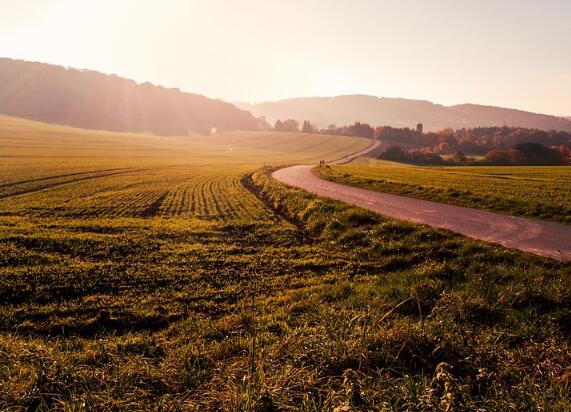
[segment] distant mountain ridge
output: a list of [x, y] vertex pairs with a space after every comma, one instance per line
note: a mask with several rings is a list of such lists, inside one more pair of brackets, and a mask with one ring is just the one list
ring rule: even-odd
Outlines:
[[258, 121], [249, 112], [239, 109], [230, 103], [147, 83], [139, 84], [134, 81], [113, 75], [107, 75], [94, 71], [71, 69], [48, 64], [0, 58], [0, 113], [40, 121], [83, 128], [125, 132], [147, 132], [159, 135], [185, 135], [192, 132], [209, 133], [213, 128], [220, 131], [231, 130], [254, 130], [258, 128]]
[[339, 126], [359, 121], [368, 123], [374, 126], [383, 125], [402, 128], [407, 127], [414, 128], [418, 122], [423, 123], [426, 131], [434, 131], [446, 128], [454, 129], [490, 126], [511, 126], [549, 130], [553, 129], [571, 132], [571, 119], [506, 108], [469, 104], [446, 106], [422, 100], [377, 97], [366, 95], [344, 95], [333, 97], [313, 97], [295, 98], [272, 102], [265, 102], [257, 104], [235, 103], [239, 107], [250, 111], [256, 116], [264, 116], [272, 124], [278, 119], [292, 118], [299, 121], [308, 120], [323, 128], [331, 124]]

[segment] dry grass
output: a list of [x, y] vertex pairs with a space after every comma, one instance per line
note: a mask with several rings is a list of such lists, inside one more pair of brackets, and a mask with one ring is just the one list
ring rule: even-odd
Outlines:
[[451, 234], [396, 221], [286, 187], [270, 179], [269, 168], [247, 176], [265, 163], [285, 163], [333, 158], [368, 141], [285, 134], [215, 136], [211, 146], [204, 137], [168, 141], [148, 137], [86, 132], [5, 119], [0, 144], [8, 149], [2, 152], [0, 219], [0, 410], [305, 410], [565, 410], [569, 399], [571, 284], [571, 266], [469, 240]]

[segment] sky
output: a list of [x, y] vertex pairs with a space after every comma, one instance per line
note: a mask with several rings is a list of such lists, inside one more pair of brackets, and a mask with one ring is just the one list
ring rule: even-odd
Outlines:
[[227, 100], [257, 102], [304, 96], [329, 96], [357, 93], [428, 100], [442, 104], [479, 103], [571, 117], [571, 0], [194, 0], [0, 0], [0, 56], [90, 69]]

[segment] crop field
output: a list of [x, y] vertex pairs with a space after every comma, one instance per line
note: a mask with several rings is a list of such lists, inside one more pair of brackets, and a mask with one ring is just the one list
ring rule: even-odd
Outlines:
[[344, 137], [320, 136], [307, 137], [301, 134], [251, 133], [235, 133], [209, 137], [193, 136], [177, 138], [158, 138], [149, 136], [92, 132], [0, 117], [0, 143], [2, 147], [0, 169], [0, 190], [1, 214], [52, 217], [167, 217], [178, 216], [217, 219], [246, 219], [259, 214], [260, 219], [267, 213], [256, 198], [243, 188], [239, 181], [241, 177], [265, 164], [315, 163], [321, 159], [331, 160], [364, 148], [368, 143], [365, 139]]
[[485, 209], [507, 214], [554, 221], [571, 224], [571, 167], [563, 166], [528, 167], [514, 166], [455, 166], [439, 167], [415, 166], [380, 160], [362, 158], [350, 164], [332, 167], [321, 167], [317, 173], [328, 180], [375, 190], [423, 199], [469, 207]]
[[400, 222], [281, 185], [269, 176], [278, 165], [331, 160], [367, 147], [369, 140], [348, 137], [278, 133], [247, 133], [169, 138], [87, 131], [0, 117], [0, 410], [148, 410], [309, 411], [336, 410], [565, 410], [569, 406], [571, 370], [571, 263], [562, 263], [471, 240], [446, 232]]

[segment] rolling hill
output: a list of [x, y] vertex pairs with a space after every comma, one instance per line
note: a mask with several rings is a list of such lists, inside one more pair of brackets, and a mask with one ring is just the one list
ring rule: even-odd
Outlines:
[[279, 119], [293, 118], [297, 120], [309, 120], [323, 129], [332, 123], [338, 126], [354, 123], [356, 121], [365, 122], [375, 126], [382, 125], [397, 127], [415, 127], [418, 122], [422, 122], [428, 132], [446, 128], [468, 128], [482, 126], [514, 126], [547, 130], [553, 129], [567, 131], [571, 131], [571, 119], [498, 107], [467, 104], [452, 106], [444, 106], [427, 101], [396, 98], [382, 98], [366, 95], [344, 95], [333, 97], [316, 97], [296, 98], [272, 102], [266, 102], [258, 104], [236, 103], [239, 107], [252, 112], [256, 116], [265, 116], [272, 123]]
[[[456, 410], [532, 410], [534, 405], [548, 405], [557, 410], [568, 410], [569, 316], [571, 309], [571, 265], [468, 239], [443, 231], [392, 219], [280, 184], [263, 165], [300, 164], [338, 158], [368, 146], [368, 138], [269, 132], [230, 132], [208, 136], [172, 137], [86, 130], [0, 116], [0, 410], [76, 410], [86, 403], [88, 410], [154, 410], [158, 404], [173, 410], [307, 410], [348, 410], [343, 403], [359, 390], [358, 411], [386, 404], [396, 411], [420, 404], [423, 410], [438, 410], [445, 383], [463, 403]], [[514, 168], [496, 178], [470, 172], [464, 167], [448, 173], [401, 166], [381, 167], [378, 173], [395, 173], [396, 181], [382, 180], [410, 194], [431, 195], [430, 177], [443, 184], [436, 196], [505, 205], [516, 210], [534, 196], [528, 187], [539, 187], [547, 203], [532, 201], [530, 212], [566, 215], [565, 170], [521, 170], [517, 183], [525, 194], [510, 187]]]
[[185, 135], [189, 133], [208, 133], [214, 128], [220, 131], [239, 130], [256, 130], [259, 122], [249, 112], [241, 110], [229, 103], [208, 98], [201, 95], [183, 92], [177, 89], [170, 89], [148, 83], [139, 84], [132, 80], [93, 71], [72, 69], [47, 64], [0, 58], [0, 113], [50, 123], [92, 129], [126, 132], [146, 132], [159, 135]]

